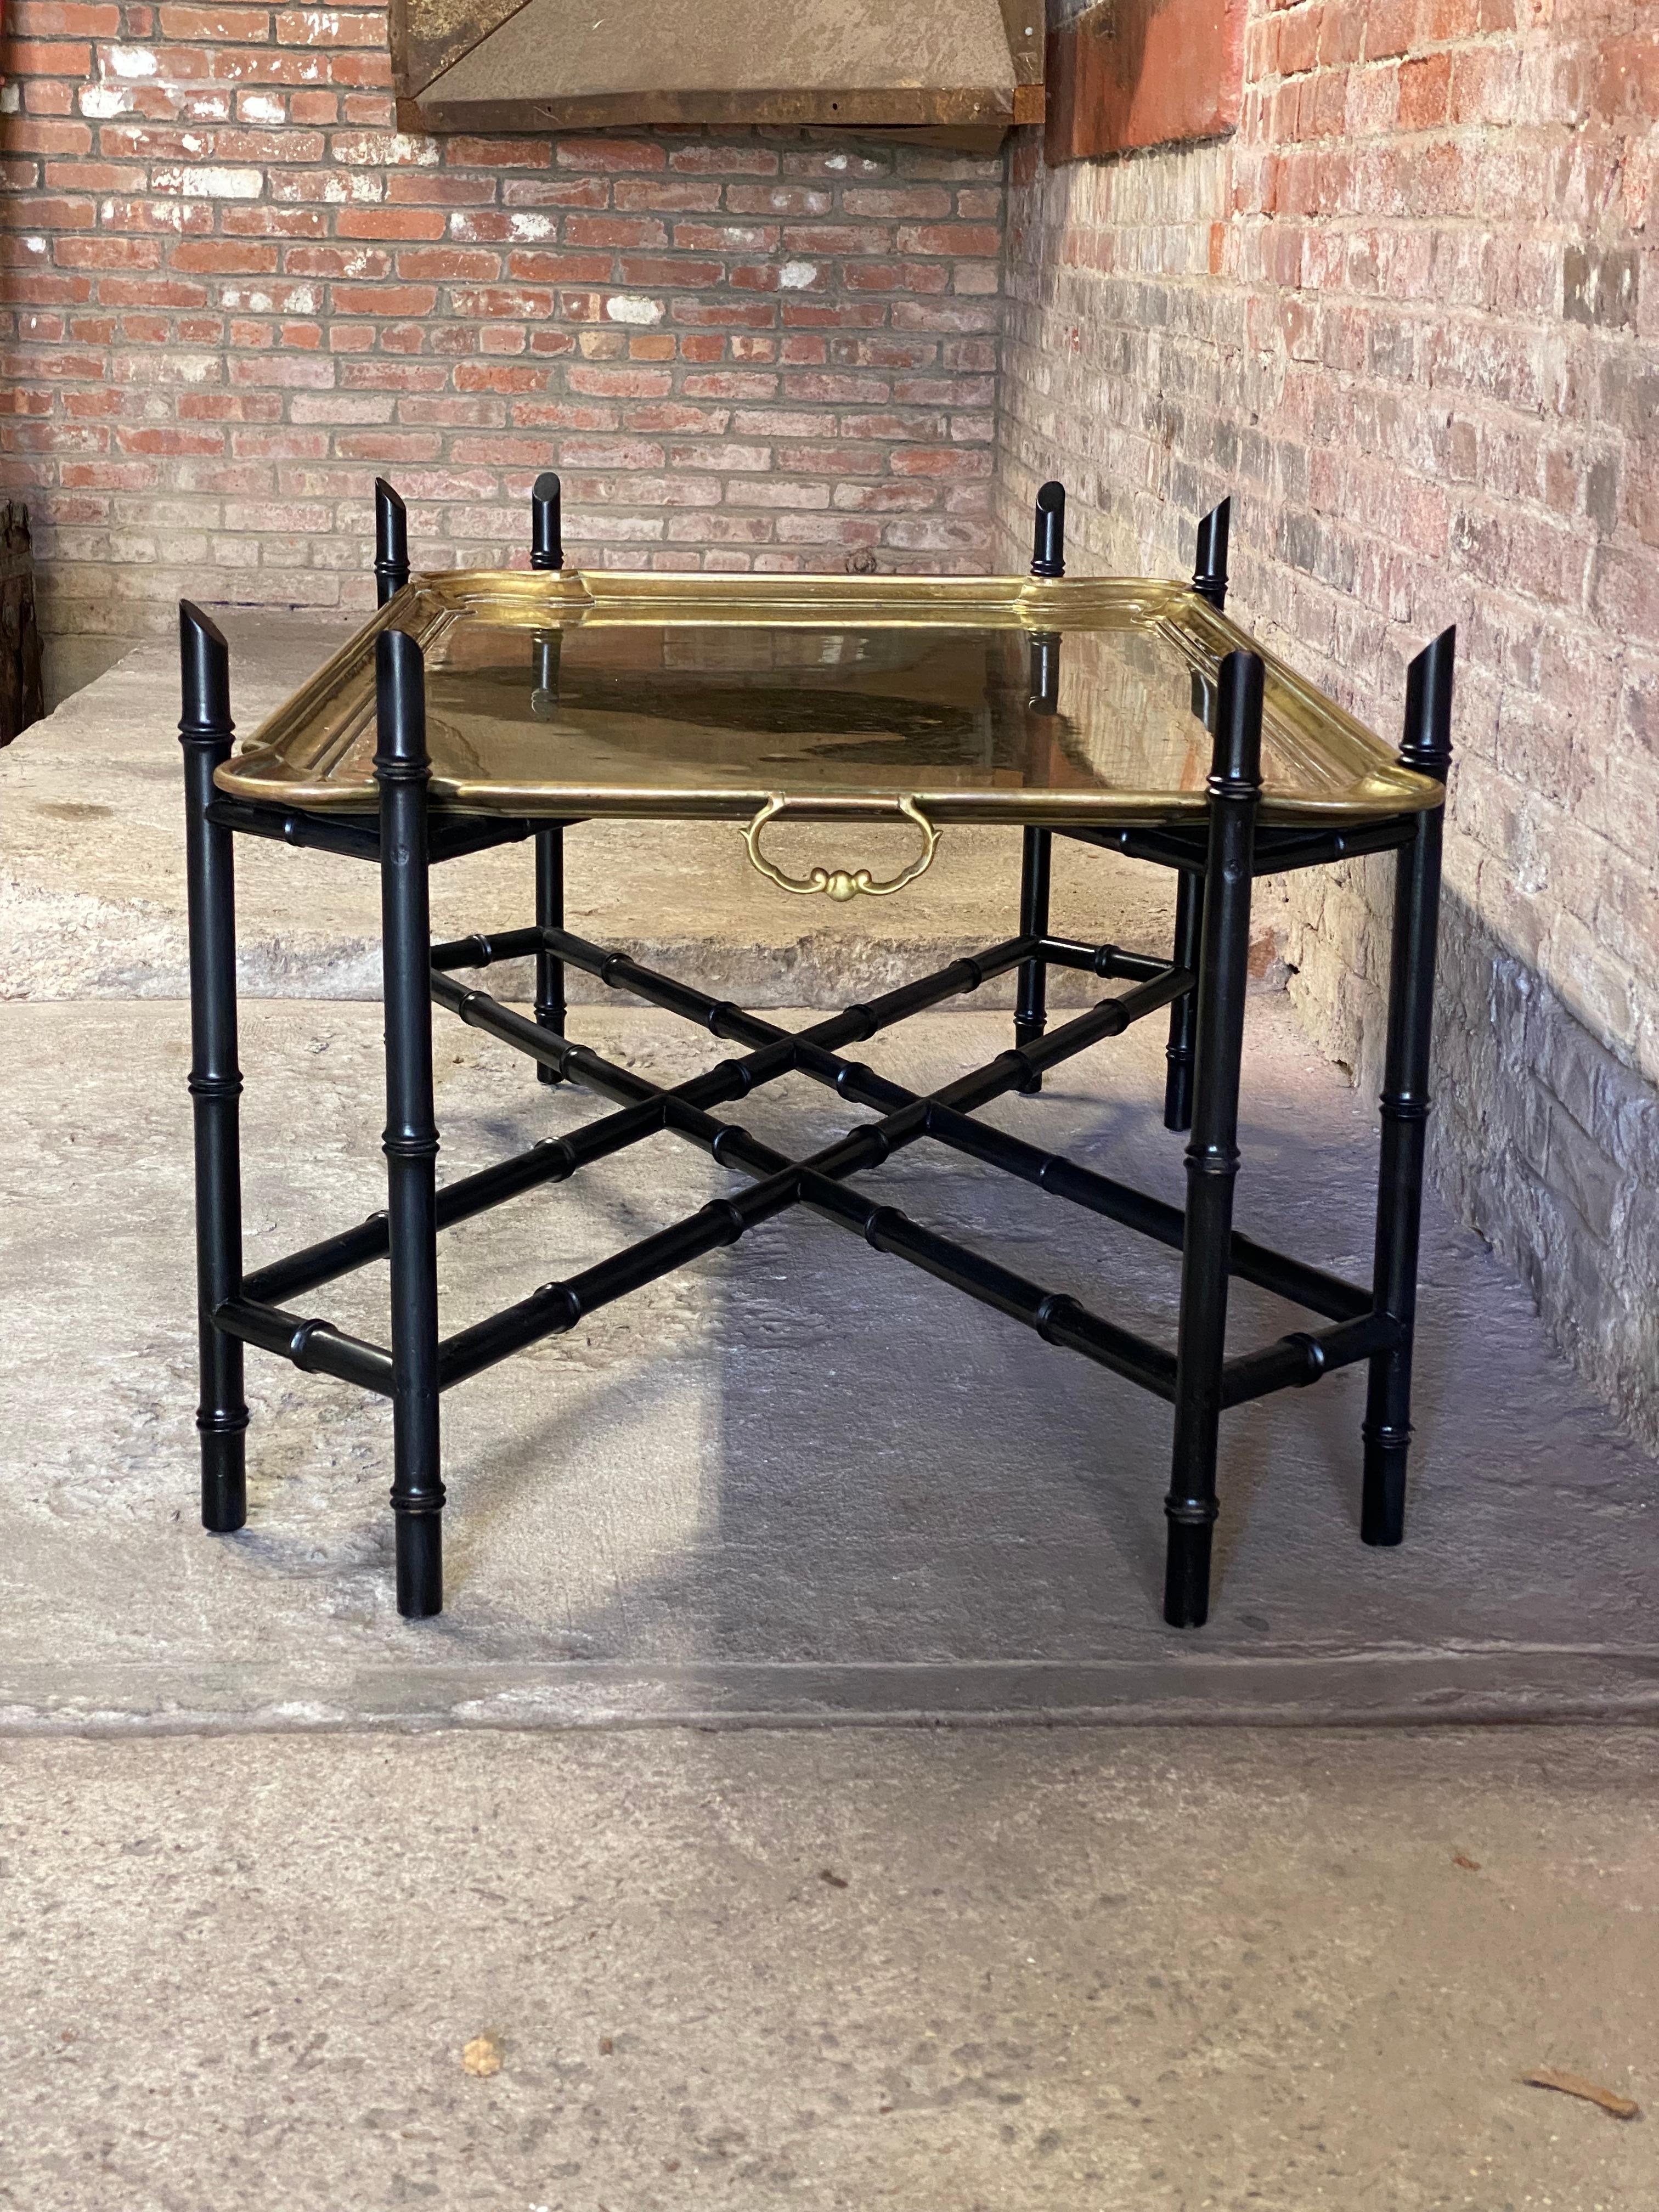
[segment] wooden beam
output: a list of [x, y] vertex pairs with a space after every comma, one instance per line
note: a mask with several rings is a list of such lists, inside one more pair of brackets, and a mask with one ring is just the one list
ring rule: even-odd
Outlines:
[[1236, 128], [1241, 106], [1246, 0], [1104, 0], [1056, 30], [1048, 42], [1046, 160], [1053, 165], [1159, 145], [1216, 138]]
[[[1046, 0], [1000, 0], [1006, 36], [1014, 65], [1017, 87], [1041, 86], [1044, 79], [1046, 40]], [[1041, 119], [1021, 116], [1020, 120]]]
[[514, 95], [491, 99], [448, 99], [441, 81], [412, 103], [421, 130], [502, 131], [655, 128], [669, 130], [761, 125], [856, 130], [903, 126], [994, 128], [1001, 133], [1021, 118], [1012, 88], [995, 93], [903, 91], [849, 95], [787, 91], [721, 94], [659, 91], [542, 100]]
[[1040, 117], [1044, 7], [1030, 0], [865, 0], [854, 9], [836, 0], [394, 0], [399, 93], [418, 101], [419, 127], [441, 131], [775, 125], [844, 128], [942, 127], [999, 130]]
[[442, 71], [473, 49], [523, 6], [527, 0], [391, 0], [390, 25], [395, 86], [400, 99], [417, 95]]

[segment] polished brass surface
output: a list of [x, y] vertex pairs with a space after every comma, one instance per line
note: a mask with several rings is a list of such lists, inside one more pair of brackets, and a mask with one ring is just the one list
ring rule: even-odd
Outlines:
[[[1211, 747], [1206, 725], [1220, 658], [1254, 641], [1186, 586], [1158, 580], [718, 576], [475, 571], [416, 577], [217, 772], [220, 788], [246, 799], [335, 812], [374, 807], [374, 638], [386, 625], [409, 631], [425, 649], [433, 800], [471, 811], [541, 816], [753, 819], [776, 798], [795, 816], [884, 818], [908, 798], [927, 823], [1177, 825], [1203, 817]], [[1348, 826], [1437, 805], [1442, 786], [1403, 768], [1376, 736], [1266, 653], [1263, 821]]]
[[896, 799], [897, 812], [920, 827], [925, 842], [921, 854], [892, 878], [877, 883], [868, 868], [846, 869], [814, 866], [805, 878], [789, 876], [760, 851], [759, 836], [765, 824], [789, 809], [792, 803], [786, 795], [774, 794], [742, 833], [751, 865], [776, 887], [797, 895], [826, 894], [835, 902], [844, 902], [859, 895], [891, 896], [917, 879], [932, 864], [940, 836], [910, 795]]

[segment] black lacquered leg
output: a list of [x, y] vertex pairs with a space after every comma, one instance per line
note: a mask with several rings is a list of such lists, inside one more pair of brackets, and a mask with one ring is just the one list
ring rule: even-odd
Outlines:
[[[1195, 996], [1190, 994], [1171, 1006], [1167, 1058], [1164, 1126], [1176, 1133], [1191, 1129], [1193, 1119], [1193, 1078], [1196, 1017]], [[1231, 502], [1225, 499], [1202, 519], [1198, 529], [1193, 589], [1219, 611], [1225, 608]], [[1173, 964], [1195, 973], [1202, 932], [1203, 878], [1184, 871], [1178, 876]], [[1204, 681], [1194, 677], [1194, 710], [1199, 713], [1208, 696]]]
[[[1165, 1127], [1179, 1133], [1191, 1129], [1193, 1119], [1194, 1048], [1197, 1024], [1196, 993], [1188, 993], [1172, 1006], [1166, 1054]], [[1184, 870], [1178, 872], [1172, 962], [1176, 967], [1197, 973], [1203, 926], [1203, 878]]]
[[1255, 820], [1260, 794], [1263, 666], [1256, 654], [1234, 651], [1221, 662], [1209, 797], [1210, 820], [1199, 984], [1193, 1134], [1186, 1152], [1187, 1186], [1171, 1480], [1164, 1506], [1169, 1521], [1164, 1618], [1171, 1626], [1200, 1626], [1207, 1618], [1228, 1290], [1233, 1197], [1237, 1169], [1237, 1110], [1248, 965]]
[[[1419, 1244], [1429, 1104], [1429, 1073], [1440, 889], [1443, 807], [1418, 816], [1414, 837], [1397, 855], [1374, 1273], [1374, 1304], [1404, 1327], [1402, 1342], [1370, 1360], [1364, 1442], [1361, 1534], [1367, 1544], [1394, 1547], [1403, 1539]], [[1417, 657], [1409, 670], [1403, 764], [1443, 781], [1449, 770], [1455, 629], [1448, 629]]]
[[[536, 920], [539, 927], [562, 928], [564, 921], [563, 824], [556, 824], [538, 831], [535, 836]], [[556, 956], [543, 950], [537, 955], [535, 1018], [538, 1024], [562, 1035], [566, 1018], [564, 963]], [[538, 1080], [552, 1085], [561, 1080], [557, 1070], [538, 1063]]]
[[[532, 494], [532, 570], [557, 573], [562, 568], [562, 486], [556, 472], [545, 471], [537, 477]], [[538, 927], [563, 927], [563, 874], [562, 823], [536, 833], [536, 915]], [[535, 1017], [538, 1024], [562, 1033], [566, 1016], [563, 963], [544, 950], [537, 957]], [[537, 685], [532, 696], [532, 711], [540, 718], [557, 713], [561, 634], [555, 629], [538, 634], [535, 642]], [[538, 1080], [550, 1085], [562, 1080], [556, 1070], [544, 1064], [538, 1064]]]
[[[1029, 827], [1024, 831], [1020, 928], [1022, 934], [1046, 935], [1048, 926], [1053, 836], [1050, 831]], [[1066, 491], [1060, 483], [1052, 480], [1041, 486], [1035, 501], [1033, 555], [1030, 574], [1041, 581], [1064, 578]], [[1037, 1041], [1046, 1030], [1046, 968], [1040, 960], [1023, 963], [1018, 979], [1015, 1030], [1017, 1048]], [[1038, 632], [1030, 640], [1030, 711], [1050, 715], [1058, 713], [1060, 637], [1057, 633]], [[1028, 1095], [1041, 1091], [1041, 1074], [1018, 1087]]]
[[434, 1184], [438, 1139], [434, 1114], [431, 1036], [427, 792], [430, 771], [427, 755], [422, 655], [412, 637], [389, 630], [377, 639], [378, 742], [374, 767], [380, 792], [387, 1119], [384, 1144], [387, 1164], [393, 1378], [394, 1478], [391, 1496], [395, 1517], [398, 1607], [405, 1617], [433, 1615], [442, 1608], [441, 1515], [445, 1495], [441, 1478]]
[[[1051, 831], [1028, 827], [1024, 831], [1019, 931], [1022, 935], [1045, 936], [1048, 929], [1053, 836]], [[1040, 959], [1024, 961], [1018, 969], [1014, 1041], [1018, 1048], [1037, 1041], [1046, 1030], [1046, 967]], [[1041, 1074], [1019, 1086], [1022, 1091], [1034, 1094], [1041, 1090]]]
[[245, 1441], [249, 1417], [244, 1397], [243, 1345], [216, 1328], [211, 1316], [222, 1304], [240, 1294], [242, 1267], [235, 957], [232, 833], [207, 819], [216, 768], [230, 755], [232, 735], [227, 642], [213, 623], [190, 602], [182, 602], [179, 615], [183, 709], [180, 725], [186, 780], [186, 840], [192, 1053], [188, 1087], [192, 1098], [200, 1372], [201, 1511], [204, 1528], [220, 1533], [240, 1529], [246, 1522]]

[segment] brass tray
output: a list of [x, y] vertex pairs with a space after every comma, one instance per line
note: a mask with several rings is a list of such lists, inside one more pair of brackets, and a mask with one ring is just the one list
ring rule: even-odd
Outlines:
[[[1220, 657], [1254, 641], [1188, 587], [1159, 580], [886, 578], [464, 571], [416, 576], [216, 772], [219, 788], [244, 799], [332, 812], [374, 807], [374, 637], [386, 625], [410, 633], [424, 648], [433, 800], [466, 811], [535, 816], [750, 819], [773, 803], [804, 817], [890, 817], [899, 809], [929, 823], [1179, 825], [1204, 817], [1211, 748], [1205, 725]], [[1264, 821], [1353, 825], [1438, 805], [1443, 787], [1399, 765], [1390, 748], [1272, 655], [1265, 653]]]

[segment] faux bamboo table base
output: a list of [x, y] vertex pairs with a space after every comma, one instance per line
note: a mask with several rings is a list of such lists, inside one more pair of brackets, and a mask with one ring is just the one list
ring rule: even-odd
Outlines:
[[[1062, 489], [1039, 494], [1031, 580], [579, 575], [562, 568], [556, 477], [536, 484], [531, 571], [410, 577], [403, 503], [377, 484], [379, 616], [240, 750], [233, 751], [228, 647], [208, 617], [181, 605], [201, 1364], [202, 1516], [208, 1529], [245, 1524], [245, 1344], [392, 1399], [398, 1607], [416, 1617], [441, 1609], [441, 1393], [799, 1204], [1172, 1404], [1164, 1619], [1181, 1627], [1206, 1620], [1220, 1415], [1229, 1407], [1367, 1360], [1361, 1535], [1372, 1545], [1401, 1540], [1454, 634], [1447, 629], [1412, 662], [1399, 758], [1224, 618], [1228, 505], [1204, 520], [1194, 583], [1064, 581]], [[1024, 863], [1017, 933], [975, 956], [792, 1033], [563, 928], [564, 830], [604, 814], [741, 820], [757, 870], [787, 891], [848, 899], [895, 891], [924, 871], [942, 829], [960, 821], [1018, 826]], [[241, 1252], [233, 842], [242, 833], [377, 864], [382, 882], [388, 1205], [385, 1212], [246, 1274]], [[1237, 1117], [1253, 879], [1392, 848], [1398, 853], [1373, 1280], [1354, 1285], [1233, 1231]], [[439, 1333], [437, 1231], [666, 1130], [695, 1144], [738, 1179], [732, 1194], [453, 1335]], [[1165, 1347], [864, 1194], [852, 1181], [919, 1140], [946, 1146], [1181, 1252], [1177, 1341]], [[1009, 1093], [1037, 1093], [1044, 1072], [1163, 1009], [1170, 1012], [1164, 1122], [1189, 1134], [1184, 1211], [984, 1123], [978, 1110]], [[439, 1188], [430, 1036], [433, 1000], [612, 1109], [562, 1136]], [[1049, 859], [1055, 834], [1178, 872], [1176, 939], [1168, 957], [1058, 938], [1048, 927]], [[1013, 970], [1018, 981], [1012, 1048], [928, 1096], [918, 1096], [846, 1054], [889, 1026]], [[667, 1089], [566, 1037], [563, 975], [568, 966], [704, 1027], [736, 1054]], [[427, 890], [432, 865], [514, 839], [534, 845], [534, 924], [432, 945]], [[917, 860], [888, 884], [847, 864], [789, 877], [762, 848], [763, 832], [786, 811], [833, 823], [902, 817], [922, 840]], [[790, 1073], [822, 1083], [868, 1116], [807, 1158], [789, 1158], [719, 1111]], [[361, 1340], [294, 1304], [325, 1283], [382, 1258], [390, 1261], [391, 1346]], [[1322, 1324], [1231, 1358], [1224, 1343], [1232, 1275], [1299, 1304]], [[1124, 986], [1051, 1030], [1044, 988], [1054, 966]], [[533, 1019], [460, 977], [528, 955], [537, 975]]]

